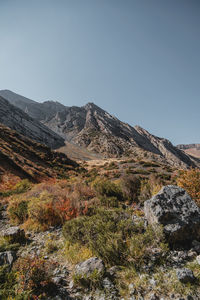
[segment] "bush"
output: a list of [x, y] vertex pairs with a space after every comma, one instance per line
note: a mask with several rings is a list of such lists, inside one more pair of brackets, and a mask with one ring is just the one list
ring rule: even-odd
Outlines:
[[19, 258], [14, 265], [13, 269], [17, 274], [16, 294], [18, 295], [22, 294], [26, 291], [34, 300], [34, 297], [41, 295], [44, 297], [51, 292], [55, 288], [51, 280], [52, 272], [55, 266], [51, 263], [39, 258], [35, 257], [30, 257], [28, 256], [23, 258]]
[[82, 217], [66, 222], [63, 228], [63, 233], [65, 238], [71, 243], [78, 242], [83, 245], [87, 246], [96, 255], [100, 257], [109, 264], [118, 264], [122, 263], [125, 259], [126, 255], [126, 249], [125, 236], [130, 235], [134, 226], [131, 218], [126, 216], [121, 210], [109, 211], [99, 210], [94, 216], [88, 217]]
[[62, 225], [65, 221], [87, 213], [87, 206], [88, 200], [92, 198], [95, 192], [92, 193], [91, 189], [84, 184], [80, 187], [76, 185], [69, 186], [65, 181], [62, 181], [54, 184], [50, 183], [44, 183], [36, 185], [29, 191], [25, 194], [12, 196], [9, 203], [8, 210], [8, 214], [12, 223], [17, 224], [21, 224], [25, 223], [25, 228], [26, 228], [38, 231], [39, 230], [45, 230], [52, 226], [57, 226]]
[[14, 297], [16, 296], [15, 292], [16, 274], [14, 271], [9, 272], [9, 266], [7, 265], [3, 265], [5, 266], [0, 266], [0, 299], [18, 299]]
[[130, 260], [135, 265], [136, 269], [140, 269], [141, 266], [146, 264], [151, 259], [153, 252], [156, 248], [157, 256], [157, 261], [154, 261], [154, 263], [159, 263], [162, 259], [164, 254], [167, 252], [168, 248], [167, 243], [166, 245], [164, 241], [165, 241], [162, 227], [157, 225], [153, 227], [149, 225], [146, 230], [142, 233], [137, 233], [133, 235], [129, 241], [129, 252]]
[[11, 198], [11, 199], [8, 206], [8, 213], [10, 220], [11, 218], [12, 223], [17, 224], [21, 224], [25, 222], [27, 220], [28, 216], [28, 201], [23, 200], [23, 198], [19, 197], [15, 198]]
[[94, 255], [100, 257], [103, 261], [109, 265], [124, 265], [132, 263], [139, 268], [143, 265], [145, 259], [150, 261], [154, 248], [159, 250], [160, 256], [168, 249], [164, 243], [164, 238], [161, 227], [153, 227], [149, 226], [145, 229], [143, 222], [133, 223], [131, 216], [128, 212], [124, 212], [118, 209], [111, 211], [100, 210], [96, 212], [96, 215], [89, 217], [82, 217], [66, 222], [63, 228], [63, 234], [67, 241], [72, 245], [77, 243], [90, 249]]
[[141, 180], [137, 177], [133, 175], [124, 175], [122, 178], [121, 182], [122, 190], [124, 198], [125, 199], [127, 199], [129, 203], [134, 202], [138, 203], [138, 199], [140, 192]]
[[90, 290], [102, 289], [103, 288], [102, 283], [103, 277], [103, 273], [100, 273], [96, 270], [95, 269], [92, 273], [86, 276], [86, 275], [73, 274], [73, 280], [75, 284], [76, 285], [81, 286]]
[[178, 176], [177, 179], [177, 185], [185, 189], [191, 197], [192, 199], [196, 201], [199, 206], [200, 206], [200, 170], [198, 169], [189, 169], [191, 170], [180, 171]]
[[122, 191], [120, 187], [116, 184], [108, 180], [104, 180], [100, 179], [93, 183], [93, 185], [94, 187], [100, 200], [101, 204], [109, 208], [110, 207], [118, 207], [120, 202], [124, 200]]

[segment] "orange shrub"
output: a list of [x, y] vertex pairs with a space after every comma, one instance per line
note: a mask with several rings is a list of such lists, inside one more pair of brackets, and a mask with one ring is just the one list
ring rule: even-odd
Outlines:
[[200, 206], [200, 170], [196, 168], [196, 169], [183, 170], [179, 172], [179, 174], [177, 178], [177, 185], [185, 189], [192, 198], [192, 199], [196, 201], [199, 206]]
[[8, 208], [8, 213], [11, 220], [15, 224], [25, 223], [24, 228], [35, 230], [35, 231], [48, 229], [51, 226], [58, 226], [63, 224], [66, 220], [70, 220], [80, 215], [86, 215], [88, 210], [88, 201], [94, 197], [94, 192], [87, 186], [83, 184], [79, 185], [75, 184], [70, 186], [65, 181], [59, 182], [51, 183], [53, 182], [46, 182], [36, 185], [24, 194], [11, 197]]

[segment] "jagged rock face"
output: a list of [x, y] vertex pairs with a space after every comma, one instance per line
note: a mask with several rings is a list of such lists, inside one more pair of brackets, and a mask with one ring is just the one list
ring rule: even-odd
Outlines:
[[164, 232], [170, 244], [186, 243], [196, 239], [200, 239], [200, 210], [199, 208], [187, 193], [185, 190], [177, 186], [170, 185], [162, 188], [160, 192], [149, 200], [145, 201], [144, 208], [145, 216], [150, 224], [158, 223], [164, 226]]
[[11, 104], [6, 100], [4, 98], [0, 97], [0, 123], [1, 123], [10, 128], [29, 138], [38, 142], [46, 145], [52, 148], [58, 148], [63, 145], [64, 145], [64, 139], [51, 130], [47, 127], [36, 120], [32, 119], [29, 115], [25, 113], [20, 109]]
[[191, 158], [181, 150], [173, 146], [168, 140], [154, 136], [142, 128], [138, 126], [133, 127], [126, 123], [122, 122], [91, 102], [82, 107], [66, 107], [56, 102], [49, 102], [39, 103], [20, 96], [9, 91], [0, 91], [0, 96], [2, 92], [7, 99], [17, 106], [26, 110], [27, 113], [43, 123], [53, 131], [63, 137], [66, 141], [74, 143], [93, 152], [99, 153], [107, 157], [114, 157], [125, 156], [142, 151], [148, 151], [148, 152], [156, 155], [157, 159], [163, 162], [166, 162], [174, 166], [183, 168], [198, 165], [199, 161]]
[[31, 117], [38, 120], [39, 121], [43, 121], [49, 118], [54, 116], [58, 111], [62, 111], [65, 107], [65, 106], [58, 102], [50, 101], [46, 101], [43, 103], [39, 103], [17, 94], [12, 92], [13, 91], [5, 90], [1, 90], [0, 92], [0, 96], [5, 99], [9, 101], [10, 103], [19, 108], [29, 115]]
[[157, 155], [173, 165], [181, 167], [194, 166], [195, 164], [190, 158], [190, 157], [183, 152], [172, 145], [168, 140], [154, 136], [142, 128], [138, 126], [133, 127], [127, 124], [122, 122], [116, 118], [92, 103], [88, 103], [85, 107], [75, 107], [67, 108], [63, 111], [56, 114], [56, 116], [46, 121], [45, 124], [54, 131], [63, 136], [67, 140], [73, 142], [94, 152], [101, 153], [108, 157], [117, 156], [128, 155], [138, 149], [142, 149], [148, 151]]

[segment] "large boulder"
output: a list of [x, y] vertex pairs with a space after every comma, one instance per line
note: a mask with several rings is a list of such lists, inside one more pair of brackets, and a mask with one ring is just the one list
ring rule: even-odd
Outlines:
[[159, 223], [164, 226], [164, 232], [166, 236], [169, 243], [172, 244], [187, 243], [195, 239], [200, 239], [200, 209], [191, 198], [184, 189], [177, 186], [169, 185], [162, 188], [160, 192], [149, 200], [145, 201], [144, 206], [144, 212], [149, 224]]

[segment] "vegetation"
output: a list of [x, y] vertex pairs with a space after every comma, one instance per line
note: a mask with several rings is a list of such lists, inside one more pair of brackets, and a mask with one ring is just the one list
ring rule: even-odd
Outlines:
[[[121, 161], [108, 163], [104, 166], [96, 166], [88, 171], [84, 171], [77, 174], [73, 173], [68, 179], [50, 179], [41, 183], [35, 184], [27, 180], [23, 180], [4, 185], [1, 196], [4, 200], [2, 209], [6, 203], [10, 224], [19, 225], [27, 231], [33, 231], [44, 234], [45, 238], [42, 238], [42, 248], [38, 256], [30, 256], [24, 255], [19, 257], [11, 269], [6, 265], [0, 267], [0, 299], [46, 299], [56, 291], [56, 285], [52, 280], [53, 272], [63, 260], [71, 266], [74, 285], [90, 291], [103, 289], [102, 280], [104, 275], [95, 271], [87, 276], [81, 276], [73, 272], [73, 267], [78, 263], [95, 256], [102, 259], [107, 269], [114, 266], [119, 268], [113, 281], [120, 293], [125, 299], [130, 293], [129, 285], [133, 284], [138, 296], [147, 293], [150, 280], [155, 281], [151, 291], [168, 296], [170, 292], [184, 295], [198, 291], [199, 283], [184, 285], [178, 281], [175, 271], [168, 266], [167, 258], [169, 251], [161, 226], [148, 226], [144, 221], [143, 202], [157, 193], [163, 186], [176, 181], [178, 185], [183, 187], [199, 204], [200, 194], [200, 172], [196, 169], [179, 172], [175, 180], [171, 169], [154, 162], [143, 160], [135, 158]], [[0, 252], [12, 250], [21, 253], [22, 249], [28, 249], [28, 243], [19, 243], [15, 244], [1, 237], [0, 246]], [[187, 266], [194, 271], [196, 277], [200, 280], [200, 273], [199, 266], [193, 262]], [[58, 237], [56, 232], [62, 228], [62, 235]]]
[[198, 169], [191, 169], [187, 170], [183, 170], [179, 172], [177, 179], [177, 184], [181, 187], [185, 189], [192, 198], [192, 199], [196, 201], [199, 206], [200, 206], [200, 170]]

